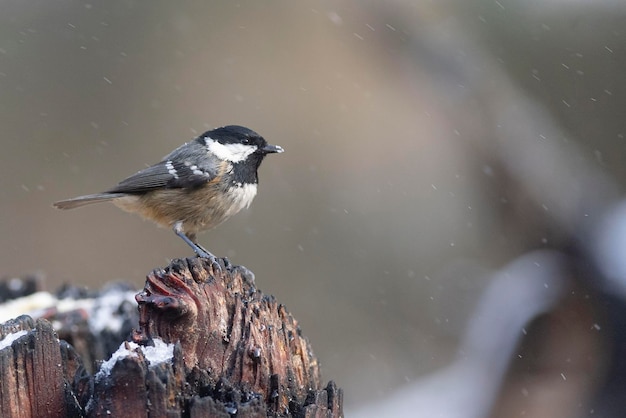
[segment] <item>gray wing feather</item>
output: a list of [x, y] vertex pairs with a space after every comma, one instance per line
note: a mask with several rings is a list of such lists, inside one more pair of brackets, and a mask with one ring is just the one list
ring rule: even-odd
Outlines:
[[123, 180], [119, 184], [108, 191], [110, 193], [138, 193], [160, 188], [165, 187], [175, 178], [169, 171], [164, 162], [161, 162], [138, 172]]
[[120, 193], [137, 194], [161, 188], [194, 188], [209, 182], [217, 176], [219, 167], [219, 161], [207, 153], [206, 147], [195, 140], [178, 148], [164, 158], [161, 162], [142, 170], [122, 181], [115, 187], [107, 191], [107, 193]]

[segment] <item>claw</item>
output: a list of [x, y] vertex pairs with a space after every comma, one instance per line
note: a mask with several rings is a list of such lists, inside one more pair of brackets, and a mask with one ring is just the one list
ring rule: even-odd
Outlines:
[[217, 275], [221, 275], [223, 272], [221, 266], [215, 257], [214, 258], [210, 260], [212, 268], [214, 273], [217, 273]]
[[[208, 259], [214, 272], [216, 272], [221, 275], [222, 273], [222, 269], [217, 257], [198, 244], [194, 243], [195, 245], [194, 250], [199, 257]], [[226, 266], [226, 260], [225, 263]]]
[[193, 249], [200, 258], [204, 258], [208, 260], [211, 266], [212, 270], [216, 273], [220, 275], [222, 274], [222, 269], [220, 264], [216, 256], [215, 256], [211, 253], [203, 249], [202, 247], [198, 246], [198, 250]]

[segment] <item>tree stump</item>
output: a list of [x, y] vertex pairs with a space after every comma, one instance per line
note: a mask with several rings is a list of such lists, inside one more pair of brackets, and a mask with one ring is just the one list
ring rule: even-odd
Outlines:
[[[253, 274], [244, 267], [231, 265], [226, 259], [219, 260], [220, 269], [200, 257], [173, 261], [167, 268], [155, 270], [148, 275], [144, 289], [134, 297], [139, 305], [139, 319], [130, 341], [126, 341], [91, 375], [89, 364], [83, 365], [82, 356], [90, 362], [99, 356], [92, 351], [107, 352], [95, 344], [99, 338], [87, 335], [89, 344], [80, 344], [83, 337], [68, 332], [65, 328], [78, 329], [68, 318], [84, 321], [92, 313], [83, 309], [82, 315], [70, 315], [66, 312], [46, 315], [62, 325], [58, 335], [69, 335], [83, 352], [58, 339], [49, 322], [22, 317], [6, 323], [0, 330], [0, 417], [106, 416], [121, 417], [306, 417], [333, 418], [342, 416], [342, 392], [332, 381], [323, 387], [317, 360], [294, 318], [271, 296], [264, 295], [255, 287]], [[58, 322], [59, 315], [66, 320]]]

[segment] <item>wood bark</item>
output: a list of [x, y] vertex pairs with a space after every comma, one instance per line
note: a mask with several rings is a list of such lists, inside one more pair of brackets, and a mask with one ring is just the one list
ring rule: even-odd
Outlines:
[[[155, 270], [148, 275], [144, 289], [135, 296], [138, 303], [138, 325], [109, 361], [97, 368], [96, 360], [106, 360], [114, 350], [111, 343], [117, 336], [109, 331], [106, 335], [107, 347], [88, 325], [91, 312], [86, 308], [72, 313], [48, 310], [43, 315], [59, 326], [56, 332], [47, 320], [24, 316], [7, 322], [0, 327], [0, 345], [5, 336], [20, 336], [0, 351], [0, 417], [96, 417], [100, 416], [127, 417], [306, 417], [333, 418], [342, 416], [343, 393], [333, 382], [323, 385], [317, 360], [308, 341], [302, 334], [297, 322], [282, 305], [256, 288], [253, 274], [244, 267], [231, 265], [226, 259], [219, 260], [220, 269], [200, 257], [173, 261], [167, 268]], [[64, 336], [80, 349], [58, 339], [58, 335]]]

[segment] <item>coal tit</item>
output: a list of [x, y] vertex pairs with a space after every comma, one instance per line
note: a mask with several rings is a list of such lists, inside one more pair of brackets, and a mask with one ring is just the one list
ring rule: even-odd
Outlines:
[[170, 228], [190, 246], [198, 256], [208, 258], [216, 265], [215, 257], [196, 242], [196, 233], [213, 228], [250, 205], [257, 192], [258, 176], [257, 171], [266, 154], [283, 152], [282, 147], [268, 144], [265, 139], [255, 132], [245, 127], [232, 125], [208, 131], [191, 141], [179, 147], [163, 158], [161, 162], [146, 168], [123, 180], [116, 186], [102, 193], [81, 196], [56, 202], [54, 206], [60, 209], [71, 209], [98, 202], [111, 201], [123, 210], [136, 213], [155, 222], [161, 226]]

